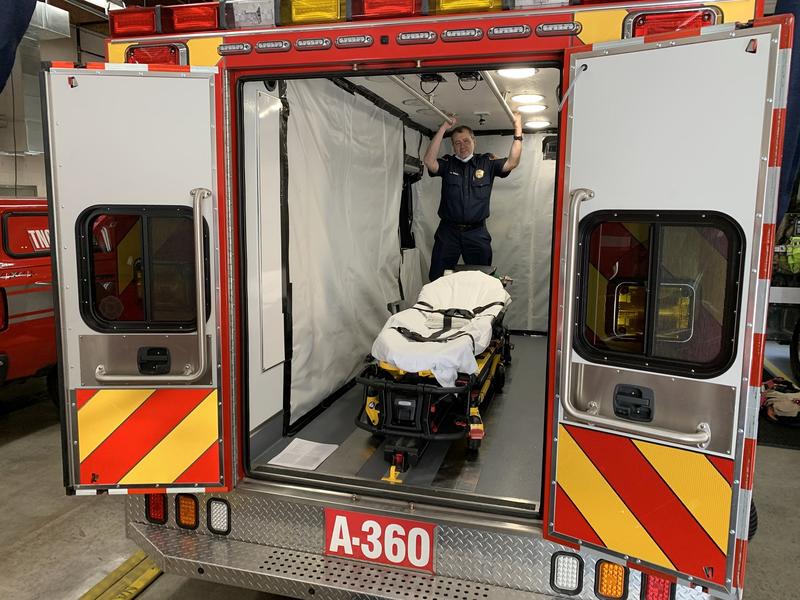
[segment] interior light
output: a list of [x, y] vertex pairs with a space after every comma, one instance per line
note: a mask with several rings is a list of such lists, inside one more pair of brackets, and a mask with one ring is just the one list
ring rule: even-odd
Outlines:
[[552, 124], [548, 121], [542, 120], [534, 120], [525, 122], [524, 127], [527, 129], [543, 129], [548, 127]]
[[544, 96], [537, 94], [518, 94], [512, 96], [511, 100], [514, 102], [527, 104], [540, 102], [544, 100]]
[[511, 68], [507, 69], [501, 69], [497, 71], [498, 75], [505, 78], [512, 79], [522, 79], [532, 77], [536, 72], [536, 68]]
[[580, 592], [582, 587], [583, 569], [583, 562], [580, 556], [572, 553], [564, 552], [555, 552], [551, 561], [551, 587], [557, 592], [563, 594], [574, 595]]
[[625, 566], [603, 560], [599, 560], [596, 565], [596, 580], [595, 593], [599, 598], [607, 600], [613, 600], [622, 599], [627, 596], [627, 580], [628, 572]]
[[521, 113], [525, 114], [538, 113], [544, 111], [547, 107], [546, 105], [538, 104], [530, 104], [528, 105], [523, 105], [518, 107], [517, 110]]

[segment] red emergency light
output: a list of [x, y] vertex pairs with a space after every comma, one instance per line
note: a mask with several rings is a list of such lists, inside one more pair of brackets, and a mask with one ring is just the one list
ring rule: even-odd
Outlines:
[[158, 17], [157, 8], [137, 8], [139, 7], [109, 11], [110, 32], [112, 36], [147, 35], [153, 34], [158, 32]]
[[132, 46], [126, 51], [125, 63], [142, 64], [159, 64], [180, 65], [186, 62], [182, 60], [179, 47], [174, 44], [169, 44], [165, 45], [141, 46]]
[[689, 29], [695, 29], [714, 24], [714, 13], [707, 9], [698, 9], [698, 10], [641, 14], [635, 18], [633, 25], [633, 37], [637, 37], [679, 31]]
[[674, 584], [667, 579], [653, 575], [647, 574], [642, 574], [643, 586], [642, 600], [674, 600], [676, 588]]
[[422, 8], [420, 0], [352, 0], [352, 15], [353, 19], [385, 18], [390, 17], [412, 16], [422, 14]]
[[219, 22], [220, 6], [218, 2], [211, 3], [193, 4], [161, 7], [163, 33], [175, 33], [214, 30], [219, 28]]

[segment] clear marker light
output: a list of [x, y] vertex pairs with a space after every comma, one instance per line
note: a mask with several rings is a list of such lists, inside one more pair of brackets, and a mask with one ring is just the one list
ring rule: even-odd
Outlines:
[[559, 552], [553, 555], [551, 566], [551, 585], [555, 591], [562, 593], [573, 594], [579, 592], [582, 585], [582, 559], [577, 555], [564, 552]]
[[229, 534], [231, 526], [230, 517], [231, 512], [229, 504], [221, 499], [213, 498], [208, 501], [207, 507], [208, 515], [208, 528], [212, 533], [221, 534]]
[[536, 68], [512, 68], [508, 69], [501, 69], [497, 71], [498, 75], [505, 78], [512, 79], [522, 79], [532, 77], [536, 72]]

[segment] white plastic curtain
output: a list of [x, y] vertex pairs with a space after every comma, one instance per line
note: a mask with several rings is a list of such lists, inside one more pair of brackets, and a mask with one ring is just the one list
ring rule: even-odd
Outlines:
[[289, 264], [292, 289], [292, 319], [293, 341], [291, 396], [291, 417], [292, 423], [319, 404], [325, 398], [352, 378], [361, 368], [375, 338], [388, 317], [386, 303], [400, 298], [398, 279], [400, 264], [398, 224], [403, 172], [403, 127], [400, 121], [363, 98], [353, 95], [327, 80], [288, 81], [287, 92], [290, 114], [288, 121], [288, 149]]
[[[546, 331], [549, 297], [551, 248], [556, 160], [543, 160], [542, 143], [547, 134], [525, 134], [520, 165], [505, 179], [495, 179], [491, 199], [491, 215], [486, 224], [492, 238], [493, 262], [500, 275], [508, 275], [515, 280], [508, 290], [513, 299], [504, 322], [512, 329]], [[414, 220], [413, 229], [421, 263], [422, 279], [427, 281], [434, 234], [439, 222], [437, 214], [441, 190], [441, 178], [431, 178], [426, 172], [421, 181], [414, 185]], [[511, 136], [477, 136], [476, 141], [476, 153], [492, 153], [499, 157], [507, 157], [511, 144]], [[416, 156], [415, 133], [406, 132], [406, 142], [409, 153]], [[442, 144], [441, 155], [451, 153], [450, 141], [446, 139]], [[421, 152], [423, 156], [427, 145], [427, 139], [423, 139]]]

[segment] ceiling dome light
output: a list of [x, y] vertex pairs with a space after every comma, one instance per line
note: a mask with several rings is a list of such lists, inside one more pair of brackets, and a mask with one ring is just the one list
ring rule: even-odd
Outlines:
[[522, 79], [532, 77], [536, 72], [536, 68], [513, 68], [509, 69], [501, 69], [497, 71], [497, 74], [502, 77], [510, 79]]
[[521, 113], [526, 114], [538, 113], [546, 110], [547, 106], [540, 104], [531, 104], [527, 105], [518, 106], [517, 110]]
[[513, 102], [525, 104], [531, 104], [540, 102], [544, 100], [544, 96], [537, 94], [516, 94], [518, 95], [513, 95], [511, 99]]
[[525, 122], [524, 127], [528, 129], [543, 129], [548, 127], [552, 124], [548, 121], [542, 120], [536, 120], [530, 121]]

